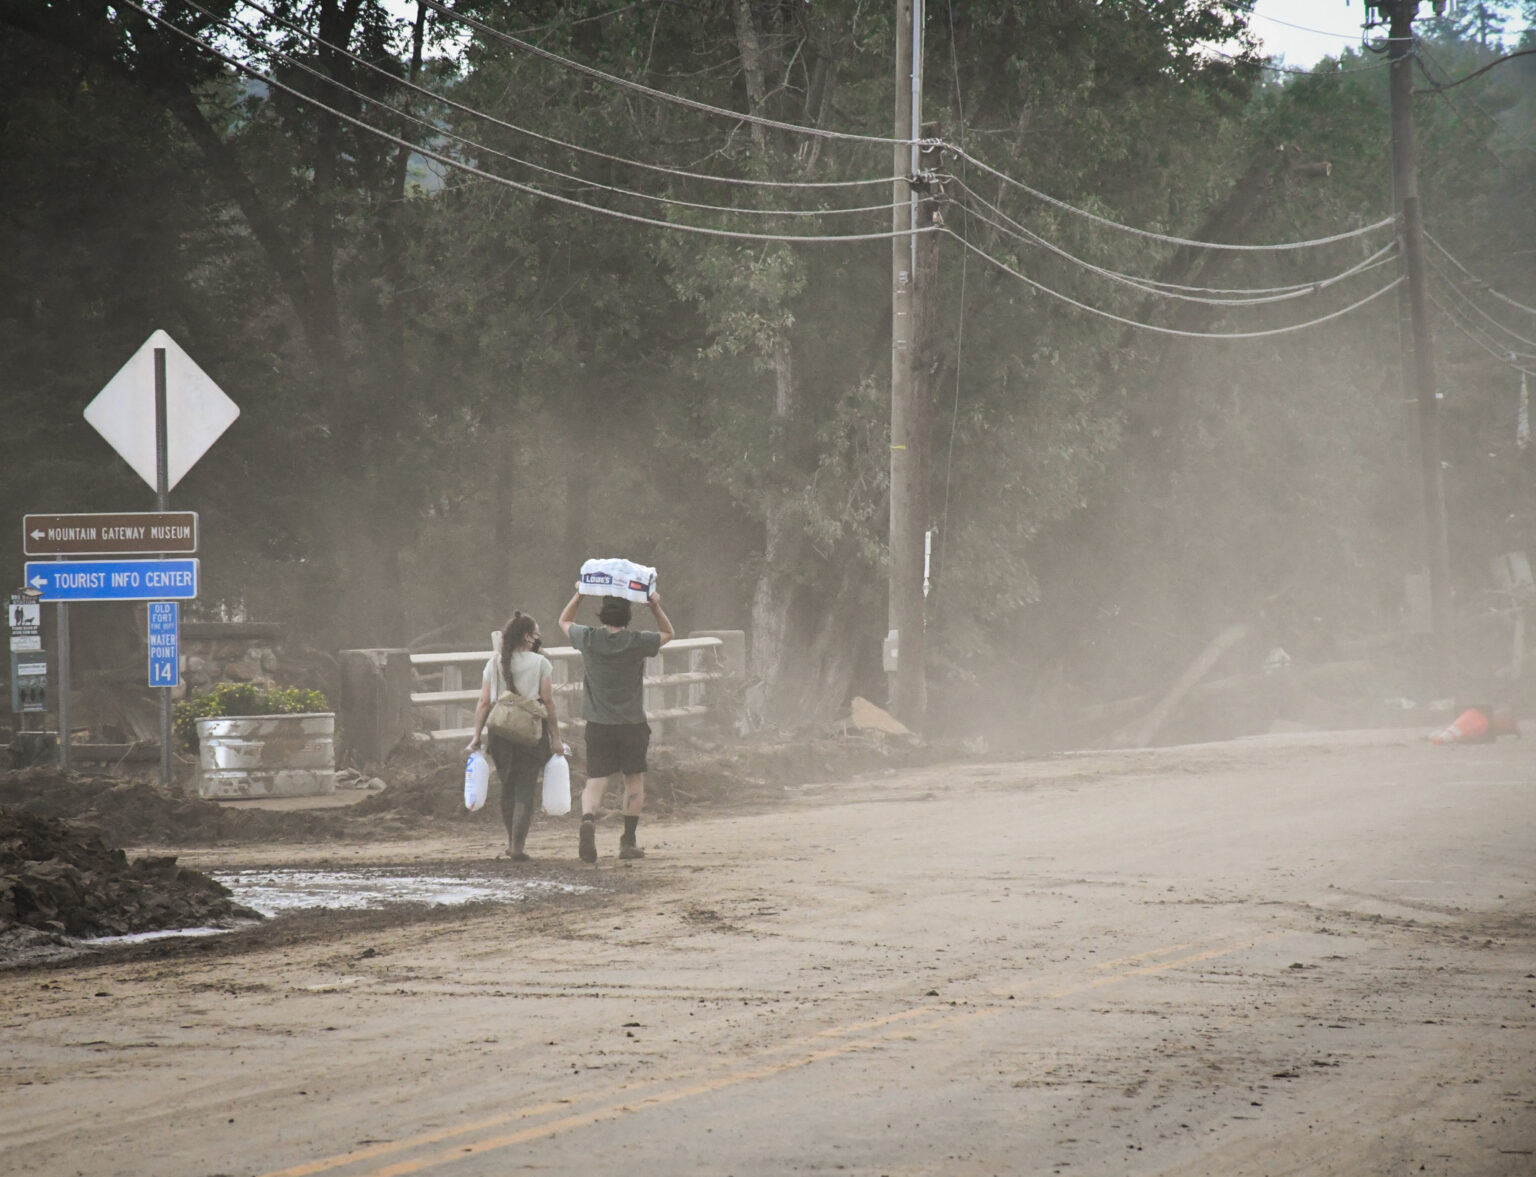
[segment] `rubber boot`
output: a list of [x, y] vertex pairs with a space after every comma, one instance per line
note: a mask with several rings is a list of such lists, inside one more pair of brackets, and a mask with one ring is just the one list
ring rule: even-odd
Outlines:
[[532, 804], [519, 801], [514, 804], [511, 820], [509, 824], [510, 856], [513, 862], [529, 862], [529, 857], [524, 851], [526, 840], [532, 817]]

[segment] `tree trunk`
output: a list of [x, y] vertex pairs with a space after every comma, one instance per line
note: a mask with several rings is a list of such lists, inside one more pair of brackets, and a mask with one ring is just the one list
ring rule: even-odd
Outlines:
[[[752, 597], [748, 718], [756, 724], [793, 729], [827, 720], [840, 710], [853, 676], [856, 644], [851, 636], [861, 571], [851, 557], [839, 553], [831, 565], [813, 548], [792, 516], [790, 504], [781, 492], [770, 490], [765, 515], [765, 538], [762, 567]], [[766, 11], [761, 19], [751, 0], [735, 0], [733, 15], [750, 111], [755, 115], [768, 115], [769, 77], [778, 67], [782, 29], [774, 11]], [[773, 465], [787, 471], [794, 459], [783, 442], [798, 412], [798, 382], [792, 339], [781, 333], [771, 343], [775, 428]], [[753, 124], [752, 139], [765, 159], [775, 151], [766, 128]], [[833, 84], [830, 72], [822, 78], [817, 100], [821, 110]], [[766, 44], [762, 30], [765, 22], [774, 44]]]

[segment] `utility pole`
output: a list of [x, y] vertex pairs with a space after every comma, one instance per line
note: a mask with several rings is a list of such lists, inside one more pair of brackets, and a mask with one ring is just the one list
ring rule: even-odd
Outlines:
[[1384, 0], [1376, 5], [1389, 16], [1391, 135], [1400, 247], [1406, 277], [1413, 339], [1412, 360], [1418, 424], [1418, 448], [1424, 504], [1424, 558], [1429, 570], [1433, 637], [1433, 689], [1441, 693], [1452, 688], [1452, 613], [1447, 521], [1439, 445], [1437, 393], [1430, 320], [1422, 209], [1419, 197], [1413, 95], [1414, 48], [1412, 23], [1419, 9], [1418, 0]]
[[924, 605], [922, 592], [924, 532], [928, 521], [928, 489], [923, 457], [927, 441], [920, 401], [923, 386], [915, 377], [915, 347], [918, 337], [918, 300], [923, 294], [917, 282], [916, 202], [910, 178], [917, 174], [921, 95], [921, 37], [923, 0], [896, 0], [896, 67], [893, 171], [892, 319], [888, 624], [896, 655], [894, 668], [890, 668], [890, 703], [895, 716], [910, 728], [921, 729], [926, 711]]

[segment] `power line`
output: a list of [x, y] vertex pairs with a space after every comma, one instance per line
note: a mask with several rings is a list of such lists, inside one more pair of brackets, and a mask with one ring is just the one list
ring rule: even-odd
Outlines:
[[[1513, 174], [1509, 166], [1493, 147], [1477, 134], [1452, 97], [1444, 92], [1448, 87], [1439, 87], [1430, 72], [1429, 50], [1422, 42], [1417, 42], [1413, 56], [1420, 73], [1432, 83], [1432, 92], [1440, 96], [1462, 127], [1508, 176]], [[1471, 102], [1495, 130], [1500, 129], [1499, 121], [1484, 108], [1476, 99], [1472, 97]]]
[[[1510, 328], [1495, 318], [1476, 303], [1469, 294], [1459, 288], [1438, 266], [1430, 263], [1431, 270], [1457, 298], [1461, 304], [1470, 309], [1493, 326], [1516, 341], [1536, 349], [1536, 341], [1529, 339]], [[1532, 352], [1532, 358], [1536, 358], [1536, 352]]]
[[1431, 295], [1431, 302], [1441, 313], [1449, 324], [1474, 345], [1505, 366], [1528, 375], [1536, 376], [1536, 365], [1526, 366], [1518, 362], [1521, 353], [1501, 349], [1481, 335], [1478, 329], [1460, 319], [1445, 306]]
[[1481, 68], [1454, 81], [1446, 83], [1440, 83], [1429, 77], [1426, 70], [1426, 77], [1429, 81], [1432, 89], [1437, 92], [1442, 92], [1461, 85], [1478, 77], [1491, 70], [1497, 66], [1515, 58], [1536, 54], [1536, 49], [1522, 49], [1505, 54], [1488, 63]]
[[[422, 0], [428, 7], [488, 35], [562, 66], [644, 94], [650, 97], [736, 120], [797, 133], [889, 145], [907, 140], [830, 131], [767, 119], [717, 107], [636, 83], [570, 60], [491, 27], [467, 15], [450, 10], [437, 0]], [[1251, 251], [1301, 249], [1354, 237], [1391, 223], [1391, 218], [1357, 230], [1312, 241], [1271, 245], [1238, 245], [1195, 241], [1133, 228], [1079, 209], [1004, 175], [959, 148], [939, 142], [939, 146], [956, 154], [993, 175], [1048, 203], [1118, 230], [1170, 243], [1216, 249]], [[893, 179], [858, 181], [862, 183], [890, 183]], [[524, 128], [511, 128], [528, 134]], [[252, 0], [241, 0], [256, 7]]]
[[1161, 326], [1123, 317], [1082, 302], [1059, 292], [1021, 273], [949, 229], [943, 228], [942, 232], [958, 241], [968, 250], [976, 254], [995, 267], [1020, 280], [1041, 293], [1084, 311], [1127, 326], [1160, 334], [1192, 339], [1237, 340], [1279, 336], [1307, 329], [1339, 318], [1367, 304], [1401, 284], [1404, 279], [1400, 276], [1372, 293], [1341, 309], [1305, 322], [1284, 327], [1250, 332], [1195, 332]]
[[456, 12], [437, 0], [420, 0], [424, 4], [443, 15], [467, 25], [477, 31], [562, 67], [657, 100], [683, 106], [704, 113], [796, 134], [822, 138], [883, 145], [889, 147], [910, 141], [886, 137], [835, 131], [780, 121], [719, 107], [650, 87], [566, 58], [497, 29], [463, 13]]
[[1079, 208], [1031, 187], [993, 168], [961, 149], [945, 145], [945, 149], [1000, 180], [1025, 192], [1036, 199], [1072, 214], [1114, 230], [1165, 243], [1206, 249], [1248, 252], [1284, 251], [1318, 247], [1356, 238], [1394, 224], [1394, 218], [1387, 217], [1366, 226], [1325, 237], [1296, 242], [1250, 245], [1200, 241], [1128, 226]]
[[[1237, 64], [1250, 66], [1279, 74], [1294, 76], [1331, 76], [1342, 74], [1366, 72], [1384, 67], [1388, 63], [1380, 62], [1364, 66], [1319, 71], [1273, 64], [1264, 60], [1257, 60], [1232, 54], [1207, 41], [1192, 42], [1208, 51], [1212, 52]], [[1134, 1], [1148, 17], [1157, 18], [1140, 0]], [[1248, 10], [1241, 10], [1251, 16], [1255, 14]]]
[[676, 207], [728, 214], [797, 217], [813, 217], [870, 212], [889, 211], [891, 203], [851, 208], [816, 209], [765, 209], [753, 207], [723, 206], [646, 193], [575, 175], [498, 150], [395, 107], [356, 89], [283, 51], [260, 42], [256, 33], [242, 24], [221, 19], [191, 0], [181, 0], [186, 6], [199, 12], [255, 44], [261, 44], [264, 51], [342, 92], [359, 99], [376, 110], [420, 126], [434, 135], [455, 141], [479, 153], [502, 159], [590, 189], [595, 189]]
[[398, 76], [368, 60], [326, 40], [251, 0], [239, 0], [242, 4], [315, 44], [337, 53], [402, 87], [429, 99], [512, 132], [555, 146], [612, 162], [692, 180], [747, 186], [793, 189], [804, 188], [837, 188], [890, 185], [896, 177], [833, 181], [790, 181], [754, 179], [688, 171], [608, 153], [563, 140], [502, 119]]
[[1295, 30], [1346, 41], [1355, 41], [1358, 37], [1358, 33], [1343, 33], [1330, 30], [1323, 30], [1290, 22], [1258, 12], [1252, 0], [1247, 5], [1234, 0], [1227, 0], [1224, 6], [1233, 11], [1240, 12], [1250, 17]]
[[[1309, 296], [1351, 277], [1387, 262], [1396, 249], [1396, 242], [1390, 242], [1369, 257], [1341, 272], [1320, 280], [1281, 287], [1244, 289], [1238, 288], [1200, 288], [1145, 279], [1096, 265], [1074, 255], [1018, 223], [957, 179], [958, 187], [1006, 222], [1005, 226], [978, 212], [977, 218], [1008, 236], [1036, 245], [1094, 274], [1132, 287], [1152, 296], [1197, 303], [1224, 306], [1258, 305], [1286, 301]], [[1203, 295], [1226, 294], [1246, 297], [1212, 298]]]
[[1379, 297], [1402, 282], [1401, 277], [1349, 306], [1307, 322], [1265, 331], [1233, 333], [1190, 332], [1131, 320], [1075, 300], [1025, 276], [947, 228], [935, 225], [907, 230], [841, 235], [751, 233], [658, 220], [591, 204], [491, 173], [373, 126], [320, 101], [227, 54], [132, 0], [111, 0], [115, 4], [130, 8], [236, 69], [361, 130], [455, 169], [536, 197], [613, 218], [664, 229], [725, 238], [760, 241], [841, 243], [880, 240], [932, 232], [945, 233], [985, 260], [1045, 294], [1080, 309], [1128, 326], [1179, 337], [1229, 340], [1268, 337], [1296, 332], [1339, 318]]
[[669, 230], [725, 238], [771, 242], [805, 242], [838, 243], [886, 240], [899, 236], [940, 231], [938, 226], [860, 234], [774, 234], [723, 229], [655, 219], [591, 204], [489, 172], [371, 125], [315, 99], [257, 69], [226, 54], [131, 0], [110, 0], [113, 4], [130, 8], [196, 45], [233, 68], [284, 92], [352, 126], [454, 169], [503, 186], [557, 203], [621, 220]]
[[1530, 307], [1500, 292], [1490, 284], [1473, 273], [1450, 253], [1434, 236], [1426, 231], [1425, 236], [1430, 242], [1453, 266], [1485, 292], [1505, 303], [1529, 314], [1536, 315], [1536, 307]]

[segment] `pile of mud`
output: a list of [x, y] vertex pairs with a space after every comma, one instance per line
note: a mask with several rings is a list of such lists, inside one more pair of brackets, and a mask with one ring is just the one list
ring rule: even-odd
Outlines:
[[16, 938], [19, 929], [75, 938], [93, 938], [181, 928], [216, 926], [262, 918], [259, 913], [235, 903], [225, 887], [200, 872], [177, 866], [174, 857], [142, 858], [130, 863], [121, 849], [111, 847], [96, 833], [57, 819], [42, 817], [15, 808], [0, 806], [0, 938]]
[[227, 808], [203, 799], [174, 794], [144, 782], [66, 775], [54, 768], [37, 767], [0, 774], [0, 806], [15, 806], [38, 816], [61, 818], [102, 831], [118, 843], [164, 845], [205, 845], [225, 842], [329, 840], [343, 836], [347, 824], [337, 815], [313, 812], [288, 812]]

